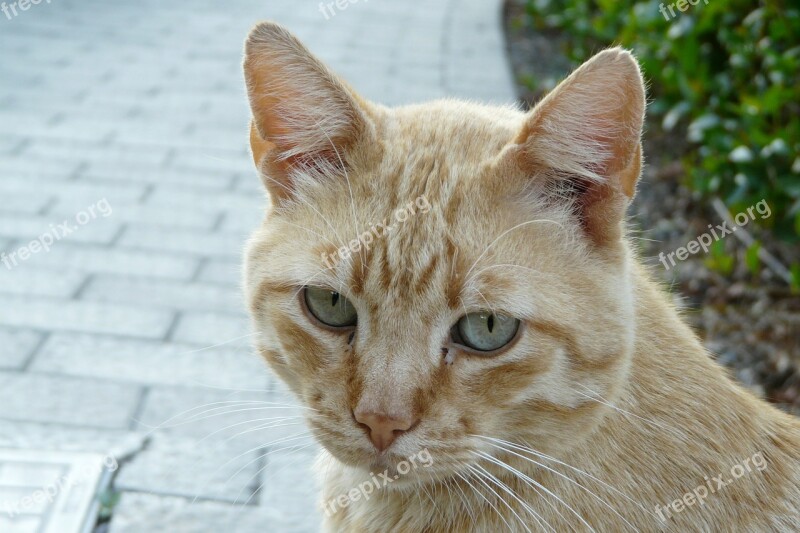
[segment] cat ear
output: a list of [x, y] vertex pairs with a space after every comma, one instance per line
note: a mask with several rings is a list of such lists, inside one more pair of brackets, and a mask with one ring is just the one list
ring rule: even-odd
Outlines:
[[621, 221], [628, 203], [633, 196], [641, 168], [642, 153], [640, 141], [646, 104], [644, 83], [636, 60], [629, 52], [617, 47], [600, 52], [581, 66], [551, 92], [528, 114], [524, 127], [517, 139], [522, 164], [528, 174], [542, 173], [555, 183], [558, 194], [570, 198], [588, 234], [600, 244], [621, 238]]
[[244, 72], [252, 114], [250, 141], [254, 159], [272, 196], [279, 200], [291, 196], [297, 184], [293, 182], [300, 176], [319, 176], [342, 171], [347, 150], [365, 130], [367, 122], [365, 103], [304, 47], [292, 34], [277, 24], [266, 22], [258, 25], [251, 32], [245, 44]]

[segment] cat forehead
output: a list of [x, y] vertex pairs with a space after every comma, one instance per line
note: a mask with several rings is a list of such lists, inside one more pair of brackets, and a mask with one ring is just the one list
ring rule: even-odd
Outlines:
[[397, 143], [388, 147], [390, 153], [414, 152], [435, 153], [441, 157], [451, 156], [454, 160], [460, 160], [493, 156], [513, 139], [520, 130], [524, 115], [518, 110], [512, 107], [492, 107], [466, 102], [451, 100], [442, 100], [423, 104], [411, 105], [394, 109], [385, 114], [382, 121], [380, 135], [384, 138]]

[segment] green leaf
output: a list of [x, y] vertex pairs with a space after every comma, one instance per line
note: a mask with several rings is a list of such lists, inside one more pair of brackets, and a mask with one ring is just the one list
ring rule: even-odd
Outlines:
[[795, 263], [790, 266], [792, 292], [796, 294], [796, 293], [800, 293], [800, 263]]
[[745, 254], [745, 260], [748, 270], [756, 277], [760, 271], [760, 263], [759, 252], [761, 248], [761, 244], [757, 241], [750, 246], [748, 248]]

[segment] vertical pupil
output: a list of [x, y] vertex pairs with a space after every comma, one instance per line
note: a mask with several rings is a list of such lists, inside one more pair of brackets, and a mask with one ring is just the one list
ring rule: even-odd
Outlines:
[[487, 322], [488, 329], [490, 333], [492, 333], [494, 325], [494, 315], [490, 315]]
[[335, 292], [332, 293], [332, 298], [331, 303], [332, 307], [335, 307], [338, 301], [340, 296], [339, 293]]

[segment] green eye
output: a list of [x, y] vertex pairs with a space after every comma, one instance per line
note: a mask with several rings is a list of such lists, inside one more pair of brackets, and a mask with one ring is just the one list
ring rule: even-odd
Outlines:
[[355, 325], [357, 320], [357, 314], [355, 309], [351, 303], [337, 292], [315, 287], [305, 287], [304, 294], [306, 306], [310, 313], [321, 322], [326, 325], [333, 327], [345, 327]]
[[519, 320], [508, 316], [492, 313], [487, 311], [467, 314], [458, 321], [454, 329], [454, 341], [476, 350], [489, 352], [501, 348], [514, 339], [520, 324]]

